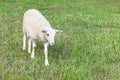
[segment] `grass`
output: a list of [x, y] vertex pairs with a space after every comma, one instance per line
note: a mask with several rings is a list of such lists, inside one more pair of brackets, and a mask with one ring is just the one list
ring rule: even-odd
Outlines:
[[[43, 0], [45, 1], [39, 0], [1, 0], [0, 3], [0, 59], [0, 79], [3, 80], [119, 80], [120, 78], [120, 0]], [[22, 20], [24, 12], [31, 8], [35, 8], [42, 12], [44, 16], [48, 19], [51, 24], [53, 28], [62, 29], [64, 32], [60, 34], [56, 37], [56, 46], [49, 46], [49, 58], [50, 66], [45, 68], [44, 64], [44, 60], [43, 47], [42, 43], [37, 41], [37, 47], [35, 59], [30, 59], [30, 54], [22, 50], [22, 39], [23, 35], [22, 30]]]

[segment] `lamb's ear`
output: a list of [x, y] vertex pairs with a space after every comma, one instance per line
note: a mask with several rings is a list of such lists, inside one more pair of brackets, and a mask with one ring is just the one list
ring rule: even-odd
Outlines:
[[55, 30], [56, 33], [60, 33], [64, 31], [61, 30]]
[[46, 30], [42, 30], [42, 33], [47, 33], [47, 31]]

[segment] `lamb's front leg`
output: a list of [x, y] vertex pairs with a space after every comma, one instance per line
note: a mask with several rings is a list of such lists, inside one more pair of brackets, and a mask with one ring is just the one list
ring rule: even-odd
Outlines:
[[32, 41], [32, 51], [31, 58], [34, 58], [35, 53], [36, 45], [35, 41]]
[[46, 43], [44, 43], [44, 48], [45, 60], [45, 66], [49, 66], [48, 57], [48, 42]]

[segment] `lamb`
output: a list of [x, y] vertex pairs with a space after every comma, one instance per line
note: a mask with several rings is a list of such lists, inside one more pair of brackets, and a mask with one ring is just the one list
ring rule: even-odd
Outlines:
[[[56, 34], [62, 32], [62, 30], [59, 30], [53, 29], [48, 21], [38, 10], [34, 9], [30, 9], [24, 13], [23, 20], [23, 50], [27, 49], [26, 48], [26, 38], [28, 38], [28, 53], [31, 53], [31, 58], [34, 58], [36, 45], [35, 40], [38, 40], [42, 42], [43, 44], [44, 42], [44, 46], [45, 62], [45, 66], [48, 66], [49, 65], [48, 58], [48, 45], [53, 45], [55, 44], [54, 39]], [[32, 46], [32, 53], [31, 50], [31, 44]]]

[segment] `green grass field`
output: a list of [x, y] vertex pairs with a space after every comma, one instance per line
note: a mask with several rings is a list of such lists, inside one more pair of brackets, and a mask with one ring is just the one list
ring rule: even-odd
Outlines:
[[[0, 0], [0, 80], [120, 80], [120, 0]], [[35, 59], [30, 59], [31, 55], [26, 51], [22, 51], [22, 41], [23, 37], [22, 26], [22, 20], [24, 12], [31, 8], [35, 8], [42, 12], [44, 16], [48, 19], [52, 26], [54, 28], [63, 30], [63, 33], [59, 34], [56, 38], [56, 46], [49, 46], [49, 60], [50, 66], [45, 67], [44, 62], [43, 44], [37, 40], [37, 48], [36, 52]]]

